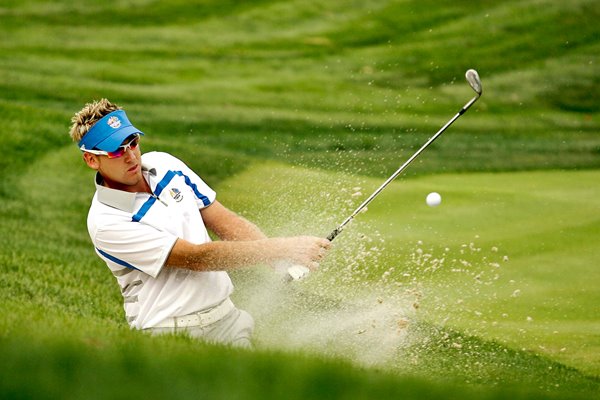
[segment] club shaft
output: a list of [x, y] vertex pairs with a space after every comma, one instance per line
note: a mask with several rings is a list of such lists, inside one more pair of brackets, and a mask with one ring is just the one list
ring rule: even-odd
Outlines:
[[435, 140], [457, 119], [468, 110], [471, 105], [479, 98], [478, 94], [462, 107], [460, 111], [456, 114], [440, 129], [419, 149], [401, 166], [376, 190], [348, 217], [335, 229], [328, 235], [327, 239], [331, 241], [337, 236], [352, 219], [372, 201], [383, 191], [386, 186], [390, 183], [400, 174]]

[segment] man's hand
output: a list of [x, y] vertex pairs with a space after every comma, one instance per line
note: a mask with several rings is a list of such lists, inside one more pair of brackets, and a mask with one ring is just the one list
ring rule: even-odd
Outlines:
[[321, 260], [322, 260], [331, 245], [330, 241], [318, 237], [302, 236], [300, 237], [278, 238], [288, 243], [282, 244], [282, 248], [285, 249], [289, 257], [284, 260], [280, 260], [275, 263], [275, 269], [280, 273], [284, 275], [286, 280], [299, 280], [304, 278], [313, 270], [317, 269]]
[[331, 247], [331, 242], [324, 238], [309, 236], [296, 236], [298, 237], [279, 238], [273, 239], [277, 241], [276, 245], [282, 249], [282, 259], [290, 264], [294, 265], [299, 264], [307, 267], [311, 270], [318, 268], [320, 262], [326, 254], [328, 249]]

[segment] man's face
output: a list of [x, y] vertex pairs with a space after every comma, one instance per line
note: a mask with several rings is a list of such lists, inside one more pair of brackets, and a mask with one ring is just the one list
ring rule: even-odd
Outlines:
[[84, 153], [84, 158], [88, 166], [98, 171], [104, 179], [105, 185], [111, 188], [125, 191], [134, 192], [145, 190], [145, 182], [141, 170], [141, 153], [139, 143], [139, 136], [131, 136], [122, 143], [120, 150], [124, 150], [120, 156], [112, 158], [106, 155], [96, 155], [89, 153]]

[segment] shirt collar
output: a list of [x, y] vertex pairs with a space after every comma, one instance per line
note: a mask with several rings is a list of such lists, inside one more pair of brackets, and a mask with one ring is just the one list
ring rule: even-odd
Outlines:
[[[126, 212], [133, 213], [137, 192], [130, 192], [109, 188], [103, 185], [103, 177], [98, 173], [96, 173], [95, 182], [98, 201], [106, 205]], [[142, 164], [142, 172], [152, 176], [156, 175], [156, 168], [150, 168]]]

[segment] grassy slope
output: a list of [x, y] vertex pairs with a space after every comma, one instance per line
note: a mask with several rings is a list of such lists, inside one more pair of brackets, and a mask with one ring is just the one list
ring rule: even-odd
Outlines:
[[[438, 148], [439, 161], [427, 168], [431, 171], [598, 167], [597, 113], [598, 53], [595, 23], [599, 9], [592, 0], [567, 5], [521, 2], [485, 3], [475, 11], [469, 2], [402, 3], [342, 1], [324, 4], [300, 1], [294, 2], [266, 2], [248, 10], [225, 7], [216, 14], [210, 1], [203, 6], [178, 3], [170, 8], [173, 24], [141, 7], [111, 13], [100, 6], [72, 8], [69, 2], [6, 8], [0, 18], [6, 34], [0, 40], [6, 56], [1, 58], [3, 115], [11, 119], [10, 128], [27, 131], [26, 114], [41, 111], [49, 117], [38, 129], [45, 143], [60, 146], [65, 120], [85, 102], [103, 95], [127, 105], [142, 128], [195, 144], [214, 146], [232, 152], [228, 161], [235, 164], [237, 154], [274, 158], [285, 156], [294, 161], [334, 168], [354, 166], [369, 174], [382, 174], [396, 164], [394, 154], [403, 156], [452, 115], [472, 94], [461, 78], [468, 67], [479, 67], [487, 95], [479, 103], [479, 113], [461, 122], [453, 140]], [[1, 139], [11, 148], [23, 148], [23, 137], [10, 135]], [[277, 134], [269, 146], [254, 140]], [[330, 155], [337, 150], [344, 150], [338, 160]], [[412, 172], [424, 172], [417, 164]]]
[[[127, 107], [139, 127], [147, 131], [146, 149], [159, 148], [176, 153], [196, 168], [243, 212], [251, 213], [259, 204], [236, 200], [245, 193], [222, 179], [265, 158], [359, 175], [385, 176], [472, 96], [461, 77], [467, 67], [479, 68], [486, 93], [477, 106], [428, 152], [427, 161], [412, 165], [409, 175], [448, 172], [597, 168], [600, 162], [598, 128], [598, 7], [596, 2], [481, 2], [475, 10], [469, 2], [253, 2], [251, 6], [230, 2], [170, 2], [166, 7], [139, 0], [133, 8], [116, 1], [77, 7], [68, 2], [3, 2], [0, 14], [0, 114], [4, 127], [0, 142], [5, 153], [0, 162], [2, 299], [1, 344], [7, 370], [29, 370], [44, 391], [53, 379], [82, 388], [104, 379], [79, 365], [118, 366], [124, 374], [131, 366], [127, 355], [146, 354], [144, 360], [156, 357], [145, 339], [127, 331], [120, 318], [119, 293], [90, 251], [83, 221], [91, 193], [89, 180], [65, 134], [70, 115], [89, 99], [107, 96]], [[466, 280], [439, 273], [430, 281], [420, 276], [426, 288], [442, 283], [446, 298], [424, 297], [421, 316], [424, 326], [438, 326], [442, 318], [431, 310], [438, 305], [441, 313], [460, 295], [462, 315], [448, 325], [463, 332], [464, 349], [495, 346], [485, 341], [493, 338], [509, 346], [486, 357], [464, 351], [458, 354], [442, 339], [425, 360], [439, 363], [441, 370], [422, 364], [416, 375], [465, 382], [469, 369], [450, 366], [501, 365], [497, 370], [477, 377], [491, 396], [497, 383], [515, 384], [524, 375], [533, 376], [544, 394], [559, 380], [558, 395], [578, 390], [583, 397], [597, 389], [598, 382], [551, 360], [557, 360], [597, 375], [598, 326], [590, 312], [596, 302], [593, 284], [596, 229], [586, 215], [594, 215], [594, 172], [581, 175], [557, 174], [433, 176], [396, 189], [420, 203], [430, 184], [444, 193], [444, 208], [413, 214], [410, 207], [399, 207], [388, 198], [366, 215], [399, 260], [415, 252], [405, 244], [423, 240], [425, 248], [440, 252], [457, 223], [466, 232], [480, 235], [481, 247], [497, 246], [511, 257], [501, 276], [520, 285], [521, 297], [512, 298], [511, 282], [488, 286], [502, 294], [451, 293]], [[222, 394], [248, 393], [258, 376], [244, 374], [265, 356], [268, 369], [281, 371], [271, 394], [280, 394], [295, 380], [286, 367], [301, 375], [299, 395], [322, 394], [311, 390], [333, 390], [332, 398], [345, 386], [365, 394], [410, 387], [418, 394], [424, 385], [368, 374], [365, 382], [345, 366], [346, 378], [315, 361], [298, 361], [286, 356], [280, 365], [269, 353], [250, 357], [223, 354], [182, 341], [165, 340], [158, 363], [191, 365], [186, 352], [201, 356], [216, 352], [245, 384], [237, 390], [223, 381]], [[342, 196], [335, 212], [319, 211], [328, 228], [352, 206]], [[22, 391], [27, 384], [16, 376], [1, 386]], [[388, 227], [390, 209], [410, 225]], [[156, 369], [136, 370], [149, 381], [159, 381]], [[76, 368], [55, 371], [45, 365], [69, 365], [69, 356]], [[203, 376], [212, 366], [202, 364], [189, 370]], [[332, 379], [330, 384], [316, 380], [311, 368]], [[457, 236], [451, 247], [462, 245], [466, 236]], [[514, 350], [522, 347], [550, 358]], [[503, 351], [511, 355], [501, 363], [497, 356]], [[541, 208], [555, 219], [534, 214]], [[473, 396], [471, 389], [462, 389], [461, 397]], [[360, 186], [377, 184], [363, 177]], [[436, 395], [455, 390], [443, 386]], [[491, 218], [499, 224], [481, 226]], [[486, 339], [467, 338], [470, 332]], [[486, 185], [498, 181], [495, 191]]]

